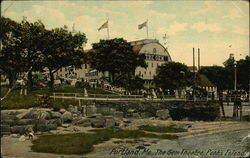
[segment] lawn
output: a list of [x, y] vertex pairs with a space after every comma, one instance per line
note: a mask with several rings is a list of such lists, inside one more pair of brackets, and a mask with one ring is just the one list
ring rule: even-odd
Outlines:
[[147, 133], [143, 131], [139, 130], [124, 130], [117, 128], [107, 128], [105, 129], [101, 129], [91, 130], [91, 133], [75, 133], [71, 134], [51, 135], [43, 135], [41, 136], [37, 139], [33, 141], [33, 145], [31, 147], [32, 150], [36, 152], [56, 153], [61, 154], [85, 154], [90, 152], [94, 150], [94, 145], [110, 140], [112, 138], [126, 139], [127, 138], [134, 139], [138, 139], [143, 137], [146, 138], [172, 139], [176, 139], [179, 137], [175, 135], [163, 134], [160, 135], [151, 133]]
[[[1, 102], [2, 109], [17, 109], [34, 107], [38, 107], [38, 95], [43, 95], [47, 94], [48, 95], [52, 95], [54, 91], [55, 92], [60, 93], [83, 93], [85, 89], [81, 88], [77, 88], [73, 86], [63, 86], [61, 87], [55, 87], [55, 90], [52, 92], [47, 89], [42, 89], [34, 90], [30, 92], [29, 91], [27, 95], [20, 95], [20, 89], [16, 89], [12, 90], [8, 96]], [[50, 106], [56, 109], [65, 108], [69, 105], [77, 105], [80, 103], [74, 99], [63, 99], [65, 100], [59, 99], [51, 99], [51, 104]], [[91, 94], [104, 94], [112, 96], [115, 95], [111, 93], [104, 90], [100, 88], [87, 88], [88, 93]], [[3, 87], [1, 89], [1, 97], [6, 93], [8, 89]], [[84, 104], [83, 100], [82, 102], [81, 100], [82, 104]]]

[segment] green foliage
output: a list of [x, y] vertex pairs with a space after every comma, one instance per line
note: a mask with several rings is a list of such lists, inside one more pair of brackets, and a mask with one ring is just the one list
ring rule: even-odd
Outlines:
[[233, 87], [233, 72], [231, 72], [224, 68], [220, 66], [213, 66], [209, 67], [202, 67], [199, 72], [200, 74], [204, 74], [210, 81], [216, 85], [219, 90], [228, 89]]
[[246, 56], [245, 59], [240, 59], [242, 60], [237, 61], [237, 88], [240, 89], [249, 90], [249, 75], [250, 61], [250, 57], [248, 56]]
[[38, 152], [58, 153], [63, 154], [85, 154], [90, 152], [94, 150], [94, 145], [110, 140], [112, 138], [117, 138], [121, 139], [130, 138], [137, 139], [143, 137], [149, 138], [170, 139], [177, 139], [178, 137], [174, 135], [168, 135], [166, 134], [158, 135], [150, 133], [146, 133], [142, 131], [138, 130], [124, 130], [116, 128], [110, 128], [106, 129], [92, 130], [91, 129], [92, 133], [76, 133], [72, 134], [52, 135], [44, 135], [33, 141], [33, 144], [31, 148], [33, 151]]
[[3, 35], [2, 46], [2, 54], [0, 58], [0, 69], [6, 74], [10, 81], [11, 87], [17, 78], [17, 74], [28, 71], [28, 86], [32, 88], [33, 86], [33, 79], [32, 72], [37, 71], [43, 71], [46, 67], [49, 71], [50, 79], [50, 85], [51, 89], [53, 88], [54, 78], [54, 73], [58, 71], [61, 67], [71, 66], [80, 67], [83, 60], [83, 43], [86, 43], [87, 39], [84, 33], [77, 33], [73, 34], [64, 28], [56, 28], [51, 30], [47, 30], [41, 21], [31, 23], [27, 21], [22, 21], [22, 23], [18, 23], [8, 18], [1, 17], [1, 32]]
[[163, 90], [168, 89], [174, 90], [179, 88], [192, 85], [193, 79], [192, 73], [189, 71], [187, 66], [181, 63], [175, 62], [168, 62], [157, 68], [157, 74], [154, 79], [157, 86], [162, 88]]
[[125, 88], [130, 89], [138, 88], [132, 85], [130, 85], [130, 81], [135, 83], [139, 81], [138, 77], [134, 77], [135, 69], [140, 66], [140, 67], [144, 67], [146, 68], [147, 66], [145, 62], [145, 56], [146, 55], [137, 53], [132, 50], [132, 46], [128, 42], [121, 38], [117, 38], [113, 39], [107, 40], [102, 40], [101, 39], [99, 43], [94, 43], [93, 46], [93, 50], [89, 52], [88, 57], [91, 67], [98, 70], [99, 71], [103, 72], [108, 71], [110, 75], [110, 82], [115, 85], [119, 86], [126, 85]]
[[172, 133], [183, 132], [187, 132], [187, 129], [179, 128], [181, 127], [176, 127], [175, 125], [165, 126], [155, 126], [145, 125], [141, 125], [143, 126], [139, 126], [139, 130], [141, 130], [153, 132], [164, 133]]
[[51, 104], [51, 100], [50, 95], [46, 94], [48, 95], [44, 94], [46, 95], [43, 95], [39, 97], [38, 98], [38, 106], [42, 108], [49, 108]]

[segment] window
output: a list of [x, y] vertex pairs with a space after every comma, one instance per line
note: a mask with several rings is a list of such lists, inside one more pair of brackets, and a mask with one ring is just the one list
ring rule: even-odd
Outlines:
[[151, 71], [149, 71], [149, 75], [151, 76]]
[[87, 69], [87, 64], [85, 64], [85, 69]]
[[146, 76], [146, 71], [144, 73]]
[[154, 66], [153, 62], [152, 65], [151, 63], [152, 67]]
[[153, 47], [153, 53], [156, 53], [157, 52], [155, 47], [154, 49]]

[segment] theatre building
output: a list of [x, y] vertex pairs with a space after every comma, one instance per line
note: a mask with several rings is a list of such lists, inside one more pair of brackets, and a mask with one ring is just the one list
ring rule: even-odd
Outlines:
[[133, 46], [133, 50], [136, 52], [138, 52], [146, 55], [146, 60], [145, 60], [148, 66], [149, 67], [145, 68], [140, 67], [136, 68], [135, 75], [137, 75], [141, 77], [141, 78], [145, 80], [145, 85], [146, 87], [150, 87], [154, 85], [153, 79], [156, 74], [156, 71], [157, 67], [165, 63], [165, 62], [169, 62], [172, 61], [169, 53], [167, 49], [161, 44], [159, 42], [157, 39], [144, 39], [146, 40], [133, 41], [129, 43]]

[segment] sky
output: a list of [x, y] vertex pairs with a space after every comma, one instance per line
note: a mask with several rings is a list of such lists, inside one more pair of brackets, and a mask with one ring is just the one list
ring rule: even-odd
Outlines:
[[[81, 0], [75, 1], [55, 1], [2, 1], [2, 16], [8, 17], [19, 22], [23, 19], [24, 15], [28, 22], [34, 22], [40, 20], [45, 24], [46, 28], [50, 29], [67, 25], [70, 32], [75, 24], [74, 30], [85, 33], [88, 40], [84, 49], [90, 49], [92, 43], [96, 43], [101, 39], [107, 39], [107, 29], [97, 30], [108, 18], [109, 32], [111, 38], [123, 38], [129, 41], [139, 40], [147, 38], [146, 27], [138, 30], [138, 25], [148, 20], [148, 39], [158, 39], [168, 50], [173, 61], [183, 63], [189, 66], [193, 63], [192, 51], [195, 47], [196, 55], [196, 64], [197, 62], [197, 49], [200, 48], [201, 60], [201, 66], [221, 65], [228, 58], [230, 53], [234, 54], [236, 60], [242, 59], [249, 54], [249, 5], [248, 1], [212, 0], [207, 1], [203, 0], [190, 1], [186, 0], [165, 1], [161, 0], [151, 1], [135, 1], [131, 0], [127, 1], [103, 1], [91, 0], [85, 1]], [[164, 41], [163, 36], [166, 34], [167, 39]]]

